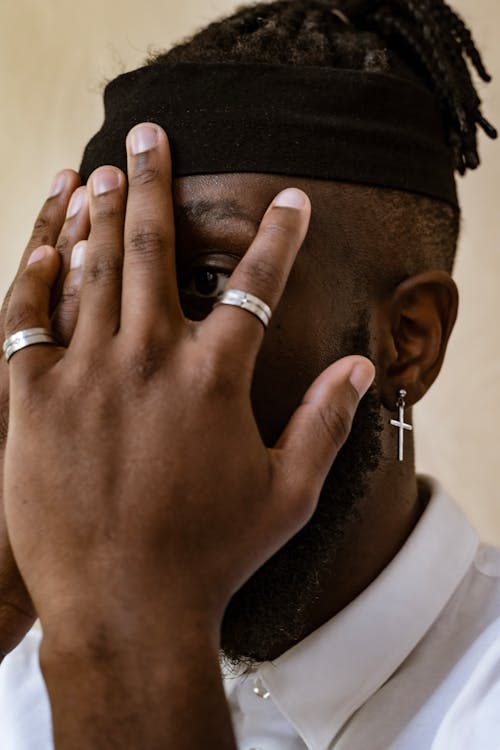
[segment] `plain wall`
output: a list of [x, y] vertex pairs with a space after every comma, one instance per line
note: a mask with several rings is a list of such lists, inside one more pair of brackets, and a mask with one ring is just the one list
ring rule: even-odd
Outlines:
[[[78, 168], [83, 147], [102, 122], [101, 88], [104, 81], [140, 65], [151, 48], [162, 49], [239, 4], [229, 0], [138, 1], [88, 0], [82, 3], [59, 0], [0, 0], [0, 80], [2, 91], [2, 119], [0, 196], [2, 261], [0, 267], [0, 293], [6, 291], [54, 173], [65, 167]], [[500, 145], [481, 137], [482, 168], [460, 183], [464, 219], [456, 276], [461, 295], [461, 310], [443, 372], [425, 400], [415, 410], [418, 469], [436, 475], [456, 498], [485, 539], [500, 545], [500, 278], [500, 254], [498, 237]], [[500, 44], [500, 6], [497, 0], [455, 0], [454, 5], [470, 24], [496, 83], [479, 86], [484, 95], [484, 110], [490, 120], [500, 125]]]

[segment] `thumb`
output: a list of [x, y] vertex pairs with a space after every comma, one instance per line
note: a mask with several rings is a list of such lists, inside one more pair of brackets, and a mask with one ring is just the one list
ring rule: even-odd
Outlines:
[[339, 451], [349, 435], [356, 410], [360, 401], [371, 385], [375, 376], [375, 367], [367, 358], [356, 355], [343, 358], [330, 366], [315, 380], [306, 393], [301, 404], [295, 412], [275, 446], [273, 453], [278, 465], [276, 479], [284, 483], [282, 495], [290, 501], [290, 496], [297, 497], [302, 504], [305, 498], [310, 497], [312, 503], [316, 503], [327, 474]]

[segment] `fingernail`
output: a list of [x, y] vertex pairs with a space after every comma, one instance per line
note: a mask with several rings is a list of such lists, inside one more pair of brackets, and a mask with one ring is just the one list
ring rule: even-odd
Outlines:
[[43, 259], [47, 256], [48, 252], [48, 248], [45, 246], [41, 246], [33, 251], [30, 256], [27, 265], [37, 262]]
[[49, 194], [49, 197], [54, 197], [60, 194], [63, 190], [66, 184], [67, 178], [65, 172], [61, 172], [56, 175], [53, 181]]
[[135, 155], [145, 152], [155, 147], [158, 143], [158, 130], [152, 126], [146, 125], [139, 125], [132, 129], [133, 130], [129, 133], [128, 142], [130, 152]]
[[276, 198], [274, 202], [275, 206], [285, 207], [299, 209], [303, 208], [306, 204], [307, 198], [303, 192], [294, 188], [290, 188], [281, 192]]
[[91, 176], [91, 183], [93, 194], [96, 196], [102, 195], [118, 188], [120, 184], [120, 174], [116, 170], [104, 168], [97, 171]]
[[87, 240], [82, 240], [75, 245], [72, 251], [70, 265], [71, 270], [73, 270], [83, 266], [86, 252], [87, 244]]
[[85, 187], [76, 190], [73, 194], [71, 198], [68, 206], [66, 215], [66, 219], [69, 219], [73, 217], [79, 212], [82, 207], [84, 201], [85, 193]]
[[349, 377], [351, 383], [358, 393], [360, 399], [364, 396], [370, 387], [374, 380], [375, 374], [375, 367], [368, 361], [361, 363], [355, 365]]

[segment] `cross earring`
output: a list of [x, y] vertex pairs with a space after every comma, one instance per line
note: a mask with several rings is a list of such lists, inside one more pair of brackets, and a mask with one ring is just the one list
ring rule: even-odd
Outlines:
[[399, 429], [398, 459], [398, 460], [403, 462], [403, 443], [405, 430], [412, 431], [413, 429], [412, 425], [405, 423], [404, 419], [405, 399], [407, 392], [403, 389], [399, 389], [398, 394], [397, 406], [399, 413], [399, 420], [390, 420], [391, 425]]

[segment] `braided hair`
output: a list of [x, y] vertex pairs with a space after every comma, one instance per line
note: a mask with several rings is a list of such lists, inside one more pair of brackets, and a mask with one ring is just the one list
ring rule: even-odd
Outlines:
[[[442, 0], [275, 0], [241, 7], [228, 17], [212, 23], [167, 51], [152, 53], [147, 61], [150, 65], [187, 62], [206, 63], [239, 63], [320, 66], [385, 73], [423, 83], [438, 98], [457, 171], [462, 174], [479, 166], [478, 127], [483, 129], [490, 138], [497, 138], [497, 130], [482, 116], [480, 99], [471, 74], [473, 67], [484, 81], [491, 80], [469, 30], [461, 18]], [[460, 212], [449, 204], [424, 196], [387, 189], [376, 189], [357, 186], [359, 194], [368, 191], [376, 199], [386, 227], [392, 227], [395, 235], [388, 244], [397, 245], [397, 232], [407, 239], [409, 227], [418, 227], [419, 246], [399, 255], [397, 260], [405, 263], [401, 271], [409, 275], [428, 268], [442, 268], [451, 273], [455, 259], [460, 226]]]
[[461, 174], [480, 165], [476, 129], [481, 128], [492, 138], [497, 138], [497, 131], [481, 114], [481, 102], [471, 76], [471, 65], [485, 82], [491, 80], [469, 30], [460, 17], [442, 0], [278, 0], [243, 7], [227, 18], [211, 24], [194, 36], [166, 52], [153, 57], [149, 63], [188, 62], [234, 62], [315, 65], [393, 73], [420, 78], [434, 93], [440, 102], [457, 169]]

